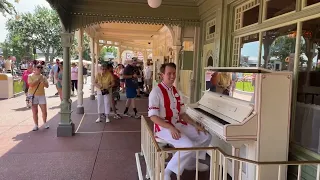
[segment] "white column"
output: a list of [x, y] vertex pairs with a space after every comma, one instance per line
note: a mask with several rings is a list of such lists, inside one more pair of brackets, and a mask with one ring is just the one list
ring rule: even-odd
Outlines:
[[95, 75], [97, 75], [99, 71], [99, 62], [98, 64], [99, 56], [99, 45], [97, 40], [96, 42], [96, 38], [94, 42], [94, 47], [95, 61]]
[[117, 52], [118, 64], [122, 64], [121, 55], [121, 48], [119, 45], [117, 48]]
[[63, 137], [72, 136], [74, 133], [74, 125], [71, 119], [71, 115], [72, 111], [71, 106], [72, 102], [70, 98], [71, 77], [70, 56], [70, 48], [72, 44], [74, 35], [73, 33], [65, 32], [61, 34], [62, 45], [63, 49], [63, 61], [64, 59], [63, 68], [63, 79], [62, 81], [63, 99], [61, 103], [61, 108], [60, 113], [61, 117], [57, 130], [57, 136], [59, 137]]
[[197, 75], [199, 71], [198, 67], [199, 55], [200, 37], [200, 27], [195, 27], [195, 30], [193, 44], [194, 47], [193, 52], [194, 50], [193, 59], [193, 67], [192, 78], [190, 81], [190, 94], [189, 103], [195, 103], [196, 101], [197, 94], [199, 90], [199, 88], [196, 88]]
[[174, 83], [174, 86], [179, 89], [180, 89], [179, 84], [180, 81], [179, 76], [180, 76], [179, 72], [180, 74], [179, 69], [180, 65], [179, 58], [180, 52], [182, 48], [182, 46], [175, 46], [173, 47], [174, 55], [174, 63], [175, 63], [177, 68], [176, 69], [176, 79]]
[[91, 100], [95, 100], [95, 93], [94, 89], [95, 89], [94, 83], [95, 79], [95, 61], [94, 46], [94, 38], [90, 38], [91, 59], [92, 64], [91, 65], [91, 93], [90, 98]]
[[78, 48], [77, 49], [79, 54], [78, 71], [78, 89], [77, 96], [78, 94], [77, 107], [77, 114], [84, 114], [83, 97], [83, 30], [81, 27], [80, 29], [77, 33]]

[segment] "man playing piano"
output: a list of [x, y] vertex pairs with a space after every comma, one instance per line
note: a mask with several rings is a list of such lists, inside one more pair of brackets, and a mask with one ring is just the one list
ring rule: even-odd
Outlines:
[[[156, 136], [164, 140], [177, 148], [207, 147], [211, 141], [211, 137], [200, 124], [195, 123], [185, 112], [185, 107], [182, 101], [181, 95], [173, 85], [176, 78], [176, 65], [173, 63], [166, 63], [161, 66], [160, 70], [162, 78], [162, 82], [151, 91], [149, 98], [149, 108], [148, 115], [155, 125], [154, 125]], [[189, 170], [196, 170], [196, 152], [181, 151], [180, 154], [180, 171], [177, 169], [179, 168], [178, 163], [179, 153], [175, 153], [165, 169], [164, 176], [164, 180], [171, 180], [170, 176], [173, 172], [178, 176], [182, 174], [184, 169]], [[208, 170], [208, 166], [199, 162], [198, 171], [204, 171]], [[206, 152], [199, 152], [199, 159], [205, 159]]]

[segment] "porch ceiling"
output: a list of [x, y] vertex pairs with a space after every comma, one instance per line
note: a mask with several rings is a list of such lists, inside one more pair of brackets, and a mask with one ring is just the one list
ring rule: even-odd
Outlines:
[[198, 0], [163, 0], [162, 4], [159, 8], [153, 9], [148, 6], [147, 0], [71, 0], [47, 0], [59, 14], [66, 29], [72, 30], [99, 22], [124, 22], [135, 23], [156, 24], [179, 25], [199, 25], [200, 19], [199, 12], [197, 4]]
[[158, 31], [164, 26], [162, 25], [158, 25], [138, 24], [116, 23], [104, 23], [100, 24], [97, 24], [90, 27], [86, 29], [87, 32], [90, 36], [98, 38], [100, 40], [110, 41], [119, 43], [119, 45], [124, 46], [126, 46], [134, 48], [140, 48], [147, 49], [152, 48], [152, 38], [153, 36], [158, 34]]

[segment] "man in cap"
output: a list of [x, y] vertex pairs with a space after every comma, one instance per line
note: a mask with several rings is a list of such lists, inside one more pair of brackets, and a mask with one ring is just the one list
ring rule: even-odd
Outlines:
[[138, 59], [135, 57], [133, 57], [131, 63], [126, 66], [124, 70], [124, 75], [126, 90], [126, 98], [127, 96], [126, 108], [124, 112], [124, 115], [127, 116], [131, 116], [128, 112], [128, 110], [130, 106], [131, 105], [135, 114], [134, 115], [133, 117], [138, 118], [140, 118], [140, 114], [139, 116], [135, 105], [135, 98], [137, 97], [137, 93], [138, 85], [136, 68], [137, 62]]

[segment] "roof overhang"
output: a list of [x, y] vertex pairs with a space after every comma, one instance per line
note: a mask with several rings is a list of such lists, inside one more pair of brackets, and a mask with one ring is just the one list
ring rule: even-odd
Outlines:
[[86, 27], [97, 23], [106, 22], [117, 22], [141, 24], [157, 24], [168, 25], [191, 26], [198, 26], [200, 23], [200, 19], [198, 7], [195, 0], [171, 0], [163, 1], [162, 5], [158, 8], [154, 9], [148, 6], [147, 0], [76, 0], [47, 0], [55, 10], [56, 9], [60, 17], [62, 23], [65, 29], [73, 31], [81, 27]]

